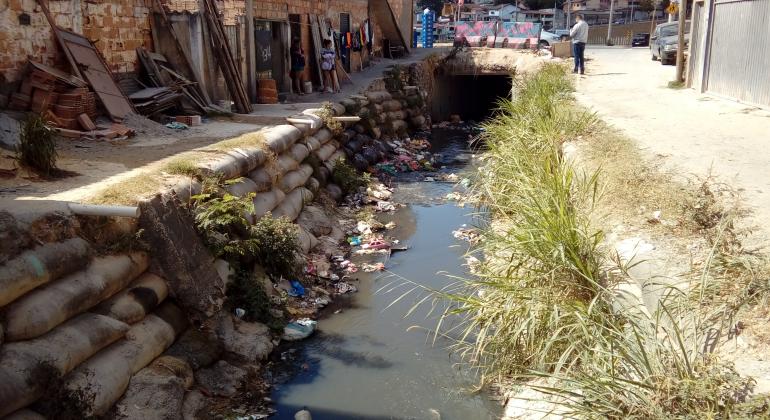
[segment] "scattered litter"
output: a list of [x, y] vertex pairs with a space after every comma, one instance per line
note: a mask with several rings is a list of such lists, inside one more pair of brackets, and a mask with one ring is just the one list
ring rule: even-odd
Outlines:
[[390, 250], [391, 253], [406, 251], [409, 249], [409, 246], [401, 246], [399, 247], [391, 247]]
[[322, 308], [329, 304], [331, 302], [329, 298], [325, 297], [319, 297], [314, 300], [315, 305]]
[[366, 263], [362, 265], [362, 270], [365, 272], [369, 273], [377, 271], [381, 271], [385, 270], [385, 265], [382, 263], [370, 264]]
[[397, 207], [393, 204], [389, 202], [383, 201], [378, 201], [377, 203], [376, 210], [380, 212], [386, 212], [395, 211]]
[[662, 213], [659, 209], [658, 211], [654, 211], [652, 214], [652, 217], [647, 220], [648, 223], [653, 224], [657, 224], [661, 222], [661, 217]]
[[242, 318], [246, 313], [246, 311], [244, 309], [240, 308], [235, 308], [234, 313], [237, 318]]
[[481, 261], [477, 258], [473, 256], [469, 256], [467, 257], [466, 258], [466, 263], [465, 265], [470, 269], [471, 273], [475, 272], [481, 263]]
[[360, 233], [364, 235], [368, 235], [372, 233], [372, 227], [370, 224], [363, 221], [359, 221], [357, 224], [357, 229]]
[[453, 236], [457, 239], [466, 241], [472, 244], [477, 243], [480, 239], [480, 234], [478, 230], [473, 228], [466, 228], [462, 227], [462, 228], [456, 230], [452, 232]]
[[469, 178], [463, 178], [460, 182], [460, 183], [463, 187], [467, 188], [469, 187], [471, 182]]
[[305, 292], [305, 290], [301, 283], [297, 280], [293, 280], [289, 283], [291, 284], [291, 289], [287, 292], [289, 296], [296, 297], [300, 297], [304, 296]]
[[363, 244], [362, 247], [363, 249], [384, 250], [389, 249], [391, 245], [385, 241], [383, 240], [376, 239], [371, 241], [367, 244]]
[[304, 339], [310, 336], [315, 330], [317, 325], [316, 321], [307, 318], [303, 318], [293, 322], [291, 322], [285, 326], [282, 338], [287, 341], [295, 341]]
[[396, 227], [396, 223], [392, 221], [386, 224], [385, 223], [385, 228], [389, 230], [391, 230], [395, 228]]
[[379, 200], [389, 200], [392, 196], [392, 191], [390, 190], [382, 184], [377, 184], [367, 188], [367, 194], [372, 197]]
[[424, 180], [426, 182], [435, 182], [435, 179], [432, 177], [425, 177]]
[[352, 293], [357, 292], [357, 288], [354, 286], [346, 282], [338, 282], [335, 286], [337, 293], [341, 294]]
[[351, 237], [348, 239], [348, 243], [352, 246], [358, 246], [362, 244], [362, 238], [359, 236], [353, 236], [355, 237]]
[[451, 200], [457, 201], [461, 201], [463, 198], [463, 197], [460, 193], [456, 192], [451, 192], [446, 195], [446, 199]]
[[257, 420], [266, 419], [270, 417], [270, 414], [249, 414], [251, 415], [239, 416], [241, 417], [236, 417], [235, 420]]
[[184, 130], [189, 128], [190, 127], [186, 124], [174, 121], [166, 124], [165, 125], [167, 128], [179, 130]]

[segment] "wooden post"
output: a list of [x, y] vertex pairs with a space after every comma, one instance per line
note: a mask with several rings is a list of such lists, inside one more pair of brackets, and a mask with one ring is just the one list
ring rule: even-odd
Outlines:
[[252, 102], [256, 103], [257, 99], [256, 64], [256, 52], [255, 41], [254, 18], [254, 0], [246, 0], [246, 47], [247, 77], [247, 83], [248, 95]]

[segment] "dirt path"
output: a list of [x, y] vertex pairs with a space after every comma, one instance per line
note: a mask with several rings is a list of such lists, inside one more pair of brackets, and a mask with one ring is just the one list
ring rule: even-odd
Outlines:
[[770, 179], [767, 175], [767, 168], [770, 163], [770, 154], [766, 152], [770, 143], [770, 111], [711, 96], [701, 95], [690, 89], [678, 90], [667, 88], [667, 83], [674, 78], [675, 68], [651, 61], [647, 48], [595, 48], [587, 50], [587, 76], [576, 78], [578, 100], [598, 112], [601, 118], [620, 129], [637, 142], [638, 146], [685, 176], [692, 174], [705, 177], [710, 171], [720, 180], [740, 189], [747, 205], [754, 212], [748, 223], [762, 226], [762, 231], [754, 240], [764, 242], [770, 237], [770, 228], [759, 224], [770, 219]]

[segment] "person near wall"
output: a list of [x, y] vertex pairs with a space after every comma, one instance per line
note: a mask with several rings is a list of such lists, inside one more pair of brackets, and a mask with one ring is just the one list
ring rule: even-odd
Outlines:
[[336, 53], [332, 46], [332, 42], [329, 38], [323, 41], [323, 47], [321, 51], [321, 68], [323, 73], [324, 81], [326, 88], [326, 92], [340, 92], [340, 90], [335, 77], [334, 79], [332, 72], [335, 72], [335, 65]]
[[573, 73], [577, 73], [584, 74], [585, 70], [584, 54], [588, 36], [589, 25], [584, 20], [582, 15], [578, 14], [576, 17], [576, 22], [570, 31], [570, 36], [572, 40], [573, 46], [574, 66]]
[[299, 38], [294, 38], [290, 51], [291, 68], [290, 75], [292, 82], [292, 86], [295, 92], [299, 95], [303, 95], [302, 85], [305, 63], [305, 59], [304, 52], [301, 47]]

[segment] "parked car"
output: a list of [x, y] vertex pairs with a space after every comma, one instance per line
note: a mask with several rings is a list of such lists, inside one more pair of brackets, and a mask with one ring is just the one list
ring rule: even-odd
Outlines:
[[[678, 46], [678, 34], [679, 22], [671, 22], [658, 25], [650, 38], [650, 43], [651, 57], [653, 61], [660, 60], [662, 64], [674, 64], [676, 57]], [[688, 20], [685, 25], [685, 47], [689, 42], [690, 22]]]
[[649, 46], [650, 38], [650, 34], [648, 33], [638, 33], [633, 36], [632, 41], [631, 43], [632, 47], [647, 46]]
[[565, 41], [569, 40], [570, 36], [570, 30], [568, 29], [553, 29], [549, 31], [558, 36], [559, 36], [561, 41]]
[[541, 29], [539, 44], [540, 48], [544, 48], [549, 47], [553, 43], [560, 42], [562, 38], [558, 35]]

